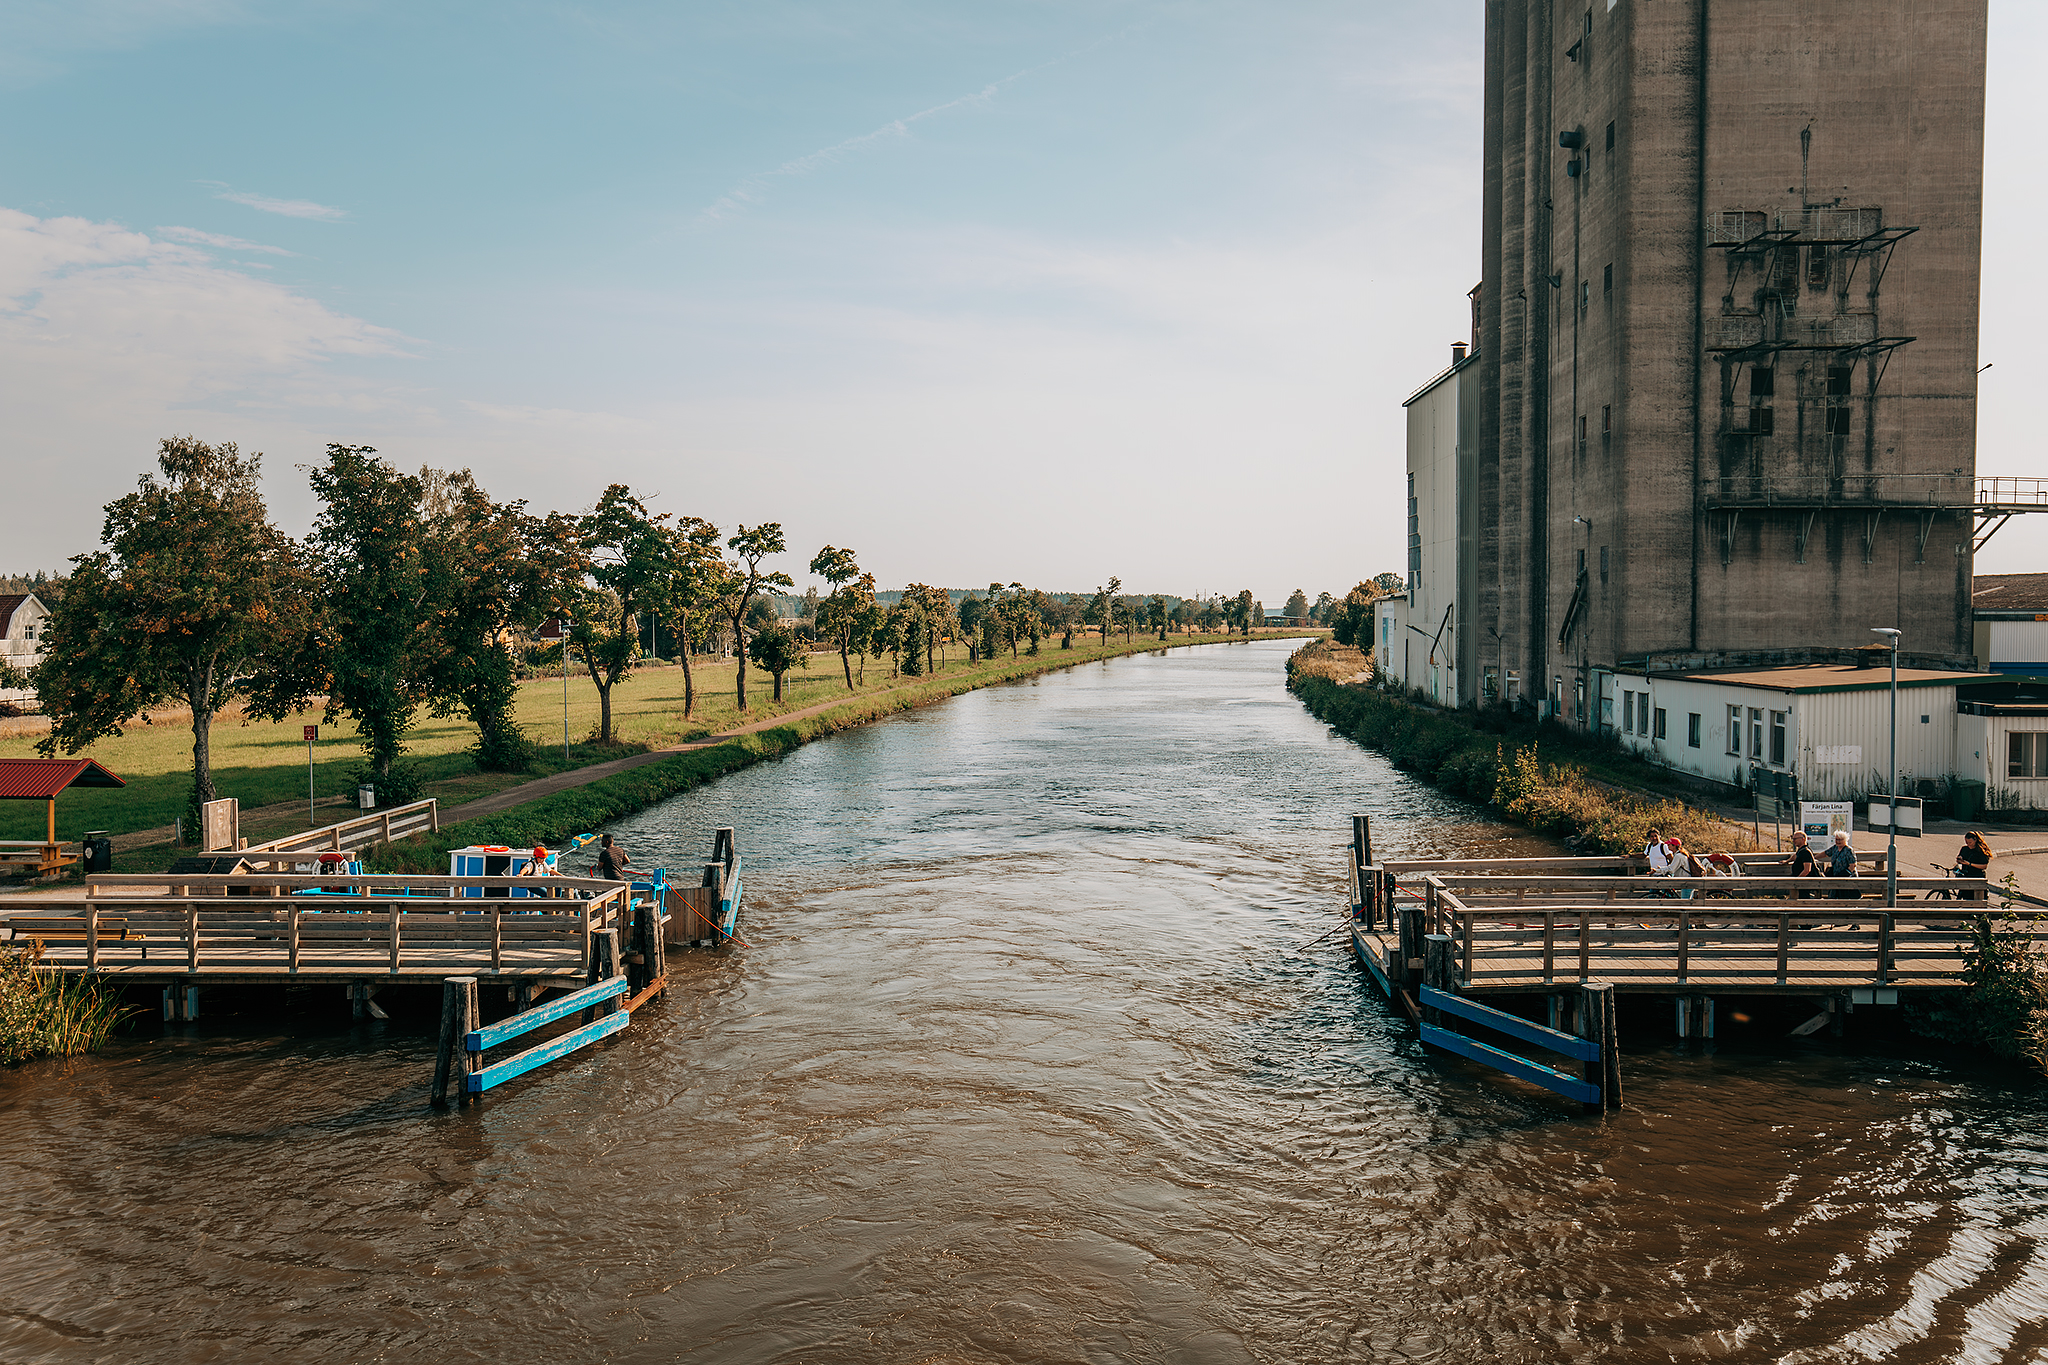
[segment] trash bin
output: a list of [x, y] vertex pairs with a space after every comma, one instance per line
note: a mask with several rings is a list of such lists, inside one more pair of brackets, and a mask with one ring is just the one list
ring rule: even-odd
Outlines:
[[107, 831], [88, 831], [82, 839], [82, 871], [88, 874], [112, 872], [112, 841]]
[[1953, 819], [1966, 823], [1974, 821], [1978, 816], [1987, 785], [1982, 781], [1970, 779], [1958, 779], [1952, 783], [1952, 793], [1951, 802]]
[[375, 791], [372, 785], [365, 784], [360, 786], [358, 792], [358, 803], [361, 810], [370, 810], [375, 809], [376, 805]]

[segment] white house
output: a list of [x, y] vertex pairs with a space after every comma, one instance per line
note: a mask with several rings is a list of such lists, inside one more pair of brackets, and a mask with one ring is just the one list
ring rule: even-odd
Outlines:
[[[23, 671], [42, 662], [42, 643], [50, 611], [33, 593], [0, 595], [0, 661]], [[0, 702], [17, 703], [33, 702], [36, 694], [29, 690], [0, 688]]]
[[1484, 690], [1472, 671], [1470, 642], [1464, 639], [1462, 595], [1469, 591], [1468, 561], [1474, 544], [1471, 520], [1472, 468], [1476, 459], [1476, 387], [1467, 374], [1475, 358], [1464, 344], [1455, 344], [1450, 364], [1406, 399], [1406, 492], [1407, 536], [1406, 591], [1399, 599], [1383, 600], [1376, 618], [1375, 666], [1400, 684], [1444, 705], [1461, 706], [1501, 700], [1499, 679], [1488, 679]]

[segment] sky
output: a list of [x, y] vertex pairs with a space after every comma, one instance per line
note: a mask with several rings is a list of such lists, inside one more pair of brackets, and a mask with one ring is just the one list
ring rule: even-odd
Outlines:
[[[400, 467], [470, 468], [496, 496], [578, 511], [613, 481], [723, 527], [781, 521], [796, 577], [820, 545], [852, 546], [883, 585], [1009, 582], [1078, 591], [1120, 575], [1129, 591], [1333, 594], [1403, 562], [1402, 401], [1465, 335], [1477, 260], [1481, 6], [1240, 0], [1042, 0], [1005, 6], [902, 0], [591, 5], [220, 0], [0, 2], [0, 300], [0, 443], [15, 508], [0, 536], [0, 572], [54, 570], [97, 543], [101, 507], [151, 466], [157, 439], [178, 432], [265, 452], [266, 490], [280, 525], [303, 534], [315, 513], [303, 471], [331, 440], [371, 445]], [[2048, 59], [2048, 8], [1994, 0], [1987, 203], [1980, 472], [2048, 474], [2019, 404], [2042, 347], [2027, 301], [2048, 283], [2030, 231], [2043, 215], [2026, 82]], [[2048, 568], [2048, 530], [2017, 520], [1979, 558], [1980, 573]]]

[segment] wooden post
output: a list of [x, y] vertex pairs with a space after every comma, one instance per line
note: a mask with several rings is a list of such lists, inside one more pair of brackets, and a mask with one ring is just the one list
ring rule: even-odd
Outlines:
[[288, 938], [288, 972], [295, 974], [299, 971], [301, 948], [301, 909], [294, 900], [287, 906]]
[[381, 825], [382, 843], [388, 845], [391, 841], [391, 813], [387, 810], [382, 813]]
[[1357, 888], [1358, 900], [1353, 909], [1354, 917], [1363, 919], [1369, 928], [1374, 922], [1366, 880], [1366, 868], [1372, 864], [1369, 822], [1368, 816], [1354, 813], [1351, 817], [1352, 831], [1351, 845], [1353, 869], [1353, 884]]
[[431, 832], [438, 833], [439, 829], [438, 814], [438, 799], [430, 799], [428, 803], [428, 810]]
[[1677, 931], [1678, 935], [1676, 959], [1676, 978], [1679, 983], [1686, 983], [1688, 975], [1689, 932], [1690, 928], [1689, 913], [1681, 910], [1677, 916]]
[[1397, 942], [1399, 971], [1397, 981], [1404, 984], [1416, 979], [1420, 971], [1425, 931], [1424, 920], [1425, 910], [1419, 906], [1404, 906], [1398, 912], [1398, 929]]
[[1778, 923], [1776, 973], [1777, 985], [1782, 986], [1787, 985], [1789, 946], [1789, 914], [1777, 915]]
[[1623, 1107], [1618, 1060], [1617, 1032], [1612, 985], [1588, 981], [1582, 989], [1579, 1002], [1577, 1035], [1599, 1044], [1600, 1057], [1582, 1063], [1582, 1079], [1601, 1088], [1602, 1106], [1588, 1105], [1589, 1110], [1600, 1106], [1612, 1111]]
[[457, 1057], [466, 1055], [466, 1050], [462, 1047], [464, 984], [473, 983], [474, 978], [445, 978], [437, 1060], [431, 1090], [431, 1104], [445, 1106], [451, 1079], [461, 1082], [456, 1073]]
[[[1456, 992], [1456, 942], [1447, 934], [1430, 934], [1425, 937], [1423, 947], [1424, 965], [1422, 979], [1423, 985], [1448, 993]], [[1423, 1013], [1424, 1021], [1441, 1027], [1443, 1021], [1442, 1012], [1425, 1006]]]
[[1425, 876], [1424, 881], [1424, 908], [1425, 912], [1424, 925], [1427, 933], [1441, 933], [1440, 917], [1439, 882], [1432, 876]]
[[[593, 984], [618, 976], [620, 967], [619, 931], [614, 928], [595, 932], [592, 936], [592, 952], [585, 984]], [[613, 998], [581, 1012], [581, 1023], [592, 1023], [600, 1013], [609, 1015], [618, 1007], [618, 997]]]
[[388, 920], [389, 972], [394, 975], [398, 974], [400, 967], [401, 935], [401, 903], [394, 901], [387, 908]]
[[87, 962], [87, 973], [95, 972], [97, 968], [98, 942], [98, 907], [88, 900], [85, 915]]
[[363, 1019], [367, 1012], [367, 997], [363, 983], [356, 982], [349, 985], [348, 990], [351, 1003], [351, 1010], [352, 1018], [358, 1020]]
[[1895, 924], [1895, 914], [1888, 911], [1879, 916], [1878, 955], [1875, 980], [1878, 985], [1883, 985], [1889, 980], [1894, 948]]
[[200, 951], [199, 942], [199, 909], [195, 900], [188, 900], [186, 907], [187, 961], [188, 971], [197, 972], [199, 964]]
[[1555, 909], [1546, 909], [1544, 913], [1543, 970], [1543, 979], [1545, 984], [1551, 983], [1554, 977], [1555, 939]]

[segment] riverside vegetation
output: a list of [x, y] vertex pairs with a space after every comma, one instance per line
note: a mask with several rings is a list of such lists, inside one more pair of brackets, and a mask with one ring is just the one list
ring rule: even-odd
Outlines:
[[0, 1065], [12, 1065], [41, 1058], [91, 1052], [101, 1047], [131, 1010], [122, 1003], [121, 990], [83, 977], [67, 976], [39, 965], [41, 944], [32, 939], [24, 943], [0, 946]]
[[[1619, 855], [1640, 850], [1644, 832], [1651, 827], [1679, 836], [1693, 850], [1754, 851], [1754, 840], [1733, 826], [1676, 798], [1656, 798], [1619, 789], [1615, 780], [1655, 781], [1659, 774], [1631, 772], [1609, 746], [1548, 726], [1499, 715], [1457, 714], [1422, 705], [1358, 679], [1369, 676], [1370, 657], [1357, 649], [1318, 639], [1290, 656], [1288, 685], [1310, 712], [1343, 734], [1386, 755], [1393, 764], [1454, 795], [1491, 807], [1518, 825], [1561, 836], [1588, 850]], [[1964, 954], [1966, 987], [1915, 998], [1904, 1010], [1908, 1026], [1925, 1037], [1984, 1049], [1999, 1057], [2048, 1073], [2048, 957], [2032, 942], [2045, 917], [2015, 911], [2013, 878], [2008, 874], [2002, 920], [1981, 922]], [[1596, 762], [1608, 769], [1608, 779], [1595, 775]]]

